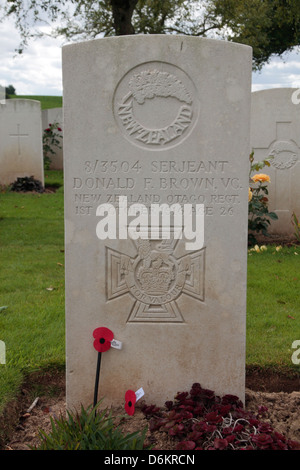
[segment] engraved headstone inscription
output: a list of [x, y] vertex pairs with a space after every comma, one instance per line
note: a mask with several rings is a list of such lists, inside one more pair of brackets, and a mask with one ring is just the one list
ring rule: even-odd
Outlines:
[[270, 221], [269, 233], [281, 236], [293, 236], [294, 230], [292, 219], [293, 211], [300, 218], [300, 188], [299, 184], [300, 172], [300, 104], [292, 97], [297, 95], [297, 89], [285, 88], [259, 91], [252, 93], [251, 128], [251, 145], [254, 151], [255, 160], [260, 161], [271, 156], [270, 166], [264, 170], [270, 177], [268, 188], [269, 210], [277, 213], [278, 219]]
[[251, 48], [227, 42], [189, 37], [151, 35], [108, 38], [64, 46], [63, 51], [66, 291], [67, 403], [68, 408], [92, 403], [95, 359], [91, 333], [98, 327], [108, 327], [122, 343], [122, 351], [109, 350], [102, 359], [99, 392], [108, 404], [119, 405], [123, 403], [126, 390], [143, 388], [147, 400], [161, 405], [180, 390], [187, 389], [196, 381], [220, 394], [233, 393], [244, 399], [248, 180], [251, 85]]
[[44, 185], [44, 172], [43, 159], [42, 136], [41, 106], [39, 101], [22, 99], [10, 99], [0, 103], [0, 185], [10, 185], [19, 177], [32, 176]]

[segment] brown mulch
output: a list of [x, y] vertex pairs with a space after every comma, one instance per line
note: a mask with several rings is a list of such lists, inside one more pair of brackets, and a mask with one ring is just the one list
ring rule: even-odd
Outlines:
[[284, 237], [282, 235], [272, 234], [267, 235], [269, 236], [264, 236], [260, 234], [257, 235], [255, 234], [257, 240], [257, 244], [260, 245], [274, 245], [274, 244], [288, 247], [292, 247], [293, 246], [298, 247], [300, 246], [300, 242], [296, 239], [294, 235], [291, 234], [291, 235]]
[[[65, 396], [65, 375], [61, 372], [55, 373], [35, 374], [31, 375], [23, 386], [18, 400], [8, 406], [0, 423], [0, 429], [4, 430], [5, 438], [2, 437], [2, 448], [0, 443], [0, 450], [27, 450], [39, 444], [39, 432], [42, 428], [48, 434], [51, 430], [51, 424], [50, 417], [57, 418], [64, 416], [66, 411]], [[285, 375], [257, 370], [247, 372], [246, 385], [246, 410], [257, 412], [259, 406], [264, 406], [268, 408], [268, 415], [265, 421], [269, 422], [275, 430], [283, 434], [290, 439], [300, 442], [300, 377], [289, 377]], [[134, 416], [129, 417], [125, 414], [123, 409], [113, 409], [115, 416], [125, 415], [122, 426], [124, 432], [129, 433], [143, 430], [147, 425], [147, 421], [137, 405]], [[176, 444], [166, 433], [156, 432], [151, 435], [147, 432], [147, 442], [152, 444], [158, 450], [174, 450]], [[32, 410], [27, 411], [34, 402], [38, 390], [40, 392], [38, 400]]]

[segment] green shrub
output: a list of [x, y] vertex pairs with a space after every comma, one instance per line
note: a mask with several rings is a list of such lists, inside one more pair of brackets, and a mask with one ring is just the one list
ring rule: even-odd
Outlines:
[[50, 168], [51, 160], [50, 154], [55, 155], [55, 149], [60, 149], [62, 148], [61, 144], [62, 134], [58, 134], [63, 131], [62, 130], [57, 122], [53, 123], [49, 123], [49, 126], [44, 130], [43, 135], [43, 149], [44, 167], [46, 171]]
[[40, 444], [31, 450], [143, 450], [145, 437], [148, 428], [145, 428], [143, 432], [137, 432], [130, 434], [123, 434], [121, 428], [115, 424], [112, 414], [106, 410], [97, 413], [97, 407], [88, 407], [86, 410], [82, 405], [80, 413], [75, 413], [67, 412], [67, 417], [62, 417], [55, 420], [51, 418], [52, 431], [47, 435], [42, 429], [39, 434]]
[[265, 166], [270, 166], [269, 159], [266, 159], [261, 162], [254, 162], [254, 152], [252, 152], [249, 157], [250, 161], [250, 173], [249, 178], [250, 182], [248, 211], [249, 215], [248, 222], [248, 244], [253, 245], [257, 243], [257, 240], [255, 235], [260, 233], [265, 236], [268, 236], [268, 230], [270, 223], [270, 219], [275, 220], [279, 218], [275, 212], [269, 212], [268, 205], [268, 184], [270, 180], [269, 176], [261, 173], [251, 176], [252, 173], [260, 170]]
[[33, 175], [30, 177], [18, 177], [16, 181], [11, 185], [11, 191], [20, 192], [28, 192], [35, 191], [40, 193], [44, 192], [44, 188], [42, 184], [39, 180], [34, 179]]

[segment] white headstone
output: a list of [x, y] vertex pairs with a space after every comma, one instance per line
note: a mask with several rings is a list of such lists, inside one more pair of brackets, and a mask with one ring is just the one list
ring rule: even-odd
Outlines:
[[252, 93], [251, 130], [251, 145], [254, 151], [254, 157], [256, 161], [261, 161], [270, 156], [274, 157], [270, 160], [271, 166], [261, 170], [270, 176], [268, 187], [269, 210], [277, 214], [279, 220], [272, 220], [268, 233], [277, 235], [290, 236], [294, 234], [294, 228], [292, 221], [292, 215], [294, 211], [300, 219], [300, 187], [299, 183], [300, 177], [300, 105], [298, 99], [300, 94], [299, 90], [290, 88], [279, 88], [259, 91]]
[[[150, 35], [107, 38], [63, 47], [65, 213], [66, 251], [67, 406], [72, 407], [92, 403], [96, 370], [96, 351], [93, 346], [93, 331], [100, 327], [107, 327], [122, 344], [122, 350], [110, 349], [102, 354], [99, 395], [112, 405], [123, 404], [126, 390], [143, 388], [146, 402], [162, 404], [180, 390], [187, 390], [195, 381], [219, 394], [232, 393], [244, 398], [245, 376], [245, 333], [249, 139], [251, 87], [251, 48], [227, 42], [190, 37]], [[190, 212], [186, 212], [186, 220], [180, 224], [184, 231], [184, 238], [176, 239], [178, 221], [174, 215], [169, 238], [158, 238], [155, 216], [150, 223], [154, 233], [146, 231], [151, 204], [176, 204], [180, 215], [191, 206], [200, 213], [192, 213], [199, 232], [188, 234]], [[102, 225], [109, 216], [102, 217], [103, 204], [112, 204], [107, 209], [118, 217], [116, 238], [112, 232], [104, 241]], [[141, 221], [141, 230], [146, 238], [133, 240], [129, 237], [127, 228], [133, 228], [137, 216]], [[201, 239], [201, 204], [204, 204], [204, 246]], [[167, 213], [159, 225], [168, 226]]]
[[43, 156], [42, 147], [42, 135], [41, 112], [40, 101], [21, 99], [10, 99], [0, 104], [0, 185], [8, 185], [16, 181], [17, 177], [33, 176], [37, 180], [44, 184]]
[[0, 103], [3, 102], [5, 102], [6, 95], [5, 92], [5, 87], [4, 87], [0, 85]]
[[56, 134], [56, 139], [59, 143], [58, 146], [53, 145], [52, 149], [54, 153], [48, 153], [51, 160], [50, 169], [55, 170], [63, 170], [63, 108], [52, 108], [50, 109], [46, 109], [42, 110], [42, 122], [43, 132], [48, 128], [50, 124], [57, 124], [62, 131], [54, 130]]

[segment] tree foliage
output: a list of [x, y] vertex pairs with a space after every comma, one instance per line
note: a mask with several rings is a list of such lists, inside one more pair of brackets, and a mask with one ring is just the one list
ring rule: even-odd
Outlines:
[[64, 37], [70, 40], [83, 40], [106, 36], [136, 34], [180, 34], [207, 37], [215, 37], [250, 45], [253, 49], [253, 68], [261, 68], [273, 54], [281, 55], [300, 43], [300, 9], [299, 0], [67, 0], [63, 2], [59, 0], [6, 0], [2, 9], [2, 19], [13, 16], [22, 40], [19, 49], [20, 54], [27, 45], [30, 38], [43, 35], [45, 31], [41, 32], [41, 24], [52, 25], [51, 35]]
[[228, 29], [225, 35], [226, 39], [236, 42], [250, 45], [253, 49], [254, 67], [259, 69], [267, 62], [273, 54], [280, 56], [300, 44], [300, 4], [298, 0], [218, 0], [217, 3], [216, 13], [221, 15]]

